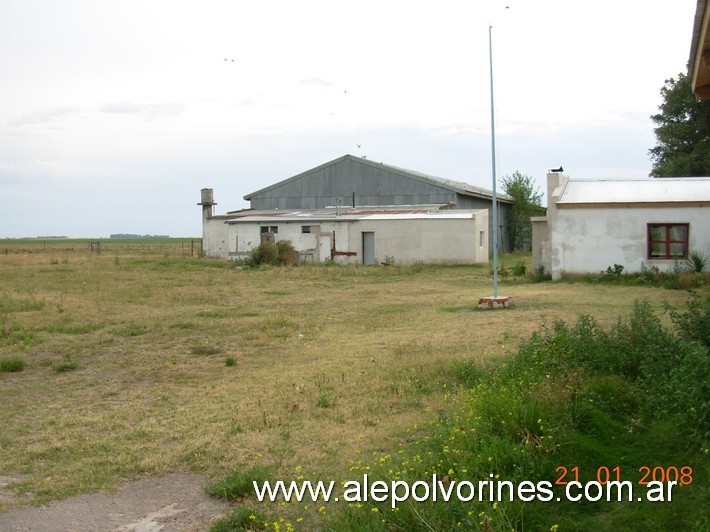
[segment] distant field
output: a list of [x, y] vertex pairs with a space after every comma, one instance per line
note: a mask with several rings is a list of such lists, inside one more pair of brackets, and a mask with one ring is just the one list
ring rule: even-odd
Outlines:
[[201, 251], [201, 238], [125, 238], [69, 239], [52, 238], [46, 239], [38, 238], [36, 239], [0, 239], [0, 255], [23, 254], [50, 254], [58, 257], [81, 254], [146, 255], [168, 255], [175, 256], [179, 255], [198, 256]]
[[[192, 239], [144, 240], [100, 240], [101, 253], [90, 251], [90, 240], [0, 240], [0, 356], [10, 367], [0, 375], [0, 474], [27, 475], [14, 489], [36, 503], [115, 486], [122, 480], [189, 469], [216, 478], [254, 464], [266, 464], [284, 479], [302, 470], [309, 478], [340, 478], [354, 460], [392, 451], [411, 439], [410, 432], [443, 414], [447, 397], [457, 388], [453, 365], [475, 359], [484, 365], [508, 354], [542, 324], [564, 319], [572, 324], [580, 314], [589, 314], [608, 327], [630, 311], [635, 300], [646, 300], [662, 315], [664, 302], [681, 308], [689, 296], [686, 292], [651, 287], [576, 283], [537, 283], [511, 278], [501, 283], [501, 294], [514, 297], [514, 308], [497, 311], [476, 310], [477, 299], [493, 291], [488, 266], [343, 267], [318, 265], [240, 271], [227, 262], [188, 256]], [[520, 258], [503, 257], [503, 263], [512, 264]]]

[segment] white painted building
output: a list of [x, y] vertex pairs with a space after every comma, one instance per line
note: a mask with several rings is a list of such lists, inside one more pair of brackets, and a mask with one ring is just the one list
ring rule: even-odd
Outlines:
[[625, 272], [640, 272], [643, 266], [657, 266], [662, 272], [672, 267], [676, 261], [686, 259], [691, 249], [710, 254], [710, 178], [653, 178], [633, 180], [572, 180], [560, 173], [550, 173], [547, 177], [548, 216], [533, 218], [533, 270], [541, 265], [557, 280], [564, 273], [592, 273], [602, 271], [616, 264], [622, 265]]
[[301, 261], [319, 262], [329, 260], [346, 264], [375, 264], [393, 259], [398, 264], [409, 264], [419, 261], [426, 263], [488, 263], [488, 210], [456, 210], [437, 205], [354, 207], [338, 207], [318, 209], [281, 209], [258, 210], [248, 209], [216, 216], [212, 212], [214, 203], [211, 189], [202, 189], [203, 221], [203, 251], [208, 257], [235, 260], [248, 258], [252, 250], [261, 243], [263, 235], [271, 234], [276, 242], [288, 239], [299, 253]]

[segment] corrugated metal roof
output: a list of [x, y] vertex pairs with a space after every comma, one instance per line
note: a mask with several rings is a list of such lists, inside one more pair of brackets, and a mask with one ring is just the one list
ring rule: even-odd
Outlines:
[[442, 219], [471, 218], [476, 214], [487, 210], [464, 210], [446, 209], [440, 210], [435, 206], [409, 206], [385, 208], [378, 206], [369, 209], [360, 207], [356, 209], [340, 208], [286, 210], [253, 210], [249, 209], [215, 217], [212, 219], [222, 219], [227, 223], [254, 222], [288, 222], [349, 221], [361, 219], [411, 219], [434, 218]]
[[[461, 194], [489, 199], [492, 195], [492, 191], [471, 185], [467, 183], [435, 176], [383, 163], [379, 163], [347, 154], [338, 158], [284, 180], [278, 182], [244, 196], [244, 200], [251, 200], [255, 197], [317, 172], [327, 167], [337, 165], [345, 161], [349, 161], [378, 169], [385, 170], [420, 181], [436, 185]], [[515, 199], [497, 190], [497, 200], [504, 203], [512, 203]]]
[[664, 178], [604, 180], [570, 180], [556, 204], [578, 204], [653, 203], [710, 202], [710, 177], [701, 178]]
[[[487, 198], [492, 196], [492, 191], [482, 188], [474, 186], [464, 182], [449, 179], [435, 176], [391, 165], [381, 163], [384, 167], [401, 172], [408, 175], [439, 184], [445, 187], [461, 193], [470, 194]], [[497, 199], [502, 201], [511, 202], [515, 199], [497, 190]]]

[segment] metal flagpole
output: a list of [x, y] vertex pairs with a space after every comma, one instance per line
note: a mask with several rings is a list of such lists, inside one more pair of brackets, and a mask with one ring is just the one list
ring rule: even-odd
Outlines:
[[498, 295], [498, 261], [497, 238], [497, 213], [496, 174], [496, 160], [495, 137], [494, 102], [493, 77], [492, 40], [492, 27], [489, 23], [489, 53], [490, 75], [491, 127], [492, 189], [492, 231], [493, 253], [493, 273], [494, 287], [493, 296], [495, 299]]

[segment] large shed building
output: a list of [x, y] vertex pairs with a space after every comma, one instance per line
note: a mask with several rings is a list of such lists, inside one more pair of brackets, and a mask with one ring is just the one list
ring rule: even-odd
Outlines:
[[[349, 155], [339, 158], [247, 195], [251, 208], [215, 216], [212, 189], [203, 189], [203, 249], [208, 256], [228, 258], [243, 258], [259, 243], [261, 233], [273, 233], [275, 240], [290, 239], [304, 258], [314, 260], [333, 258], [342, 262], [372, 263], [390, 256], [403, 263], [415, 261], [465, 263], [486, 262], [491, 243], [490, 211], [492, 207], [492, 192], [463, 183], [392, 166]], [[498, 195], [499, 225], [498, 250], [508, 250], [506, 223], [513, 199], [505, 195]]]

